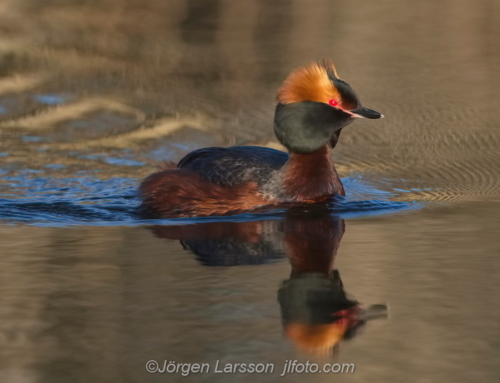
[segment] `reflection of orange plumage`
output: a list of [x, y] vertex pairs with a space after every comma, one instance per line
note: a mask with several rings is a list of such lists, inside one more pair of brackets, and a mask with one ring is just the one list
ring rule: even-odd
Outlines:
[[335, 314], [343, 317], [332, 323], [324, 324], [289, 323], [285, 325], [285, 334], [295, 345], [298, 348], [304, 352], [317, 355], [330, 353], [344, 338], [347, 331], [358, 323], [357, 316], [360, 308], [356, 306], [351, 309], [343, 310]]

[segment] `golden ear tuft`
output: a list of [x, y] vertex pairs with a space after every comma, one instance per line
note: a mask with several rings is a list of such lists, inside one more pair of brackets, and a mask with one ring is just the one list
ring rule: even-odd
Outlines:
[[278, 91], [277, 98], [278, 102], [285, 104], [306, 101], [311, 101], [327, 103], [332, 99], [340, 100], [340, 94], [333, 84], [330, 78], [332, 76], [339, 78], [333, 61], [329, 60], [324, 60], [320, 62], [314, 62], [308, 65], [299, 68], [293, 71], [285, 80], [283, 84]]

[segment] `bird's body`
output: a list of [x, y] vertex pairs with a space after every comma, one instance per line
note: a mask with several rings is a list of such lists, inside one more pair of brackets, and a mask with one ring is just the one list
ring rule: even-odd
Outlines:
[[[141, 185], [141, 193], [147, 196], [142, 205], [147, 209], [145, 213], [149, 216], [168, 217], [181, 217], [234, 214], [278, 204], [309, 202], [318, 202], [336, 194], [344, 195], [342, 184], [336, 172], [327, 146], [311, 154], [290, 154], [270, 148], [251, 146], [237, 146], [228, 148], [207, 148], [194, 151], [185, 156], [176, 166], [150, 176]], [[302, 182], [305, 177], [306, 183]]]
[[347, 84], [338, 78], [332, 62], [326, 61], [298, 69], [290, 75], [278, 93], [278, 105], [276, 109], [274, 128], [278, 139], [289, 150], [289, 154], [270, 148], [251, 146], [238, 146], [227, 148], [208, 148], [196, 150], [185, 156], [177, 165], [170, 165], [165, 169], [146, 178], [140, 186], [140, 194], [143, 200], [142, 213], [149, 217], [185, 217], [236, 214], [246, 211], [253, 211], [282, 204], [311, 203], [323, 201], [334, 195], [344, 195], [344, 189], [333, 163], [330, 150], [336, 145], [341, 129], [352, 121], [354, 117], [381, 118], [380, 114], [360, 106], [355, 94]]

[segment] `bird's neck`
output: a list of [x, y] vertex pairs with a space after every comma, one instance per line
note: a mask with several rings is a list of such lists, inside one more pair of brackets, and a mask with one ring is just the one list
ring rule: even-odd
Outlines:
[[319, 201], [331, 195], [346, 195], [342, 183], [334, 166], [329, 147], [326, 145], [314, 152], [305, 154], [291, 153], [288, 160], [283, 169], [283, 184], [284, 190], [288, 197], [296, 201]]

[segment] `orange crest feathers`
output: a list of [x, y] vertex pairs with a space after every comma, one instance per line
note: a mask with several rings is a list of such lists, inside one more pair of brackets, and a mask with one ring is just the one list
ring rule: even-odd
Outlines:
[[311, 101], [327, 103], [332, 99], [342, 102], [340, 93], [329, 78], [331, 77], [339, 78], [334, 63], [330, 60], [324, 60], [321, 62], [314, 62], [308, 65], [299, 68], [293, 71], [285, 80], [283, 84], [278, 91], [277, 100], [281, 103], [285, 104], [306, 101]]

